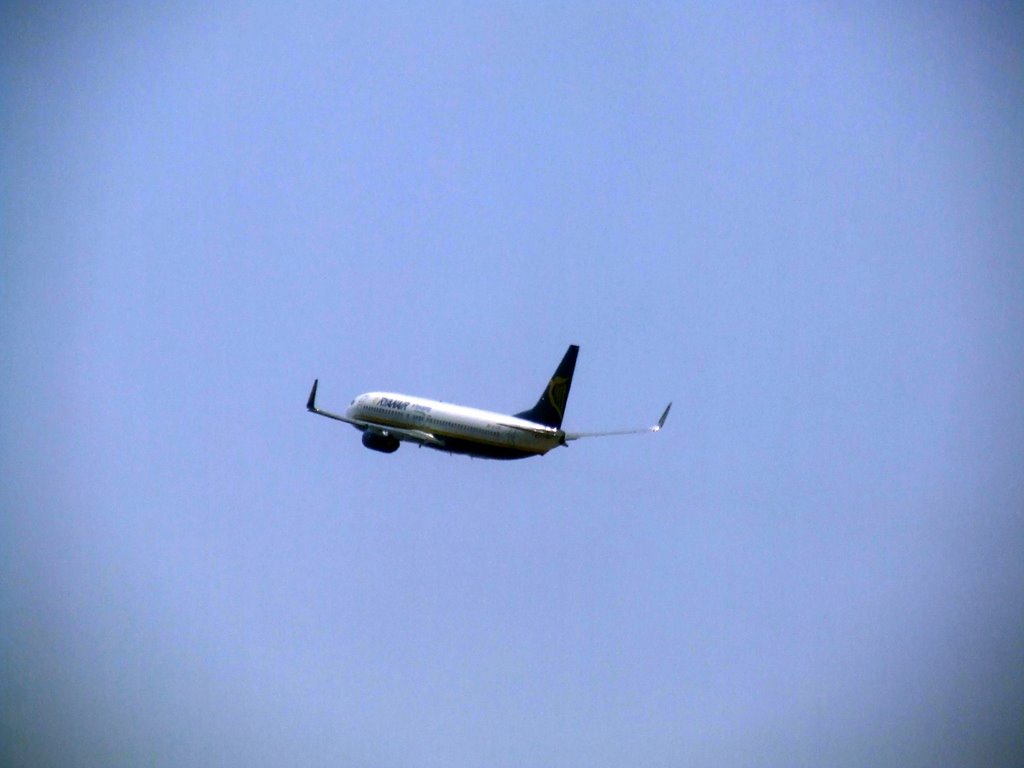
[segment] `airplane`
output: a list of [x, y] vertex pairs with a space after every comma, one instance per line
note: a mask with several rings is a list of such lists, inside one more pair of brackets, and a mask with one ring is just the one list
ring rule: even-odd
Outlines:
[[534, 407], [513, 415], [509, 415], [390, 392], [367, 392], [353, 399], [343, 415], [324, 410], [315, 405], [319, 379], [315, 380], [307, 401], [307, 411], [349, 424], [362, 432], [362, 443], [366, 448], [388, 454], [395, 452], [403, 441], [450, 453], [495, 459], [517, 459], [547, 454], [552, 449], [584, 437], [659, 432], [664, 425], [671, 407], [670, 402], [655, 425], [647, 428], [599, 432], [565, 432], [561, 428], [579, 348], [571, 344]]

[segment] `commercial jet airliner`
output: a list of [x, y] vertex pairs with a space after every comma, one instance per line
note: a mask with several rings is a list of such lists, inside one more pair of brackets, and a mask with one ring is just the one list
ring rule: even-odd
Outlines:
[[513, 416], [411, 396], [387, 392], [370, 392], [357, 396], [342, 415], [319, 409], [316, 404], [318, 380], [314, 381], [307, 403], [307, 411], [350, 424], [362, 432], [362, 443], [367, 448], [385, 453], [394, 453], [403, 441], [455, 454], [497, 459], [516, 459], [545, 454], [552, 449], [582, 437], [657, 432], [663, 427], [671, 407], [670, 402], [656, 424], [648, 428], [601, 432], [565, 432], [561, 428], [579, 348], [571, 345], [534, 407]]

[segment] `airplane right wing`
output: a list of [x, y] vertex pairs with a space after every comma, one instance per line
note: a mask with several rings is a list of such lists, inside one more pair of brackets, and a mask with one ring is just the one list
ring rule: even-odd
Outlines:
[[444, 448], [445, 444], [444, 440], [429, 432], [395, 427], [387, 425], [361, 421], [349, 421], [360, 430], [391, 436], [399, 440], [413, 442], [418, 444]]
[[308, 411], [329, 418], [351, 424], [354, 426], [359, 426], [364, 423], [343, 416], [320, 409], [316, 405], [316, 397], [318, 385], [318, 378], [314, 382], [308, 398], [306, 407]]
[[365, 420], [353, 419], [321, 409], [316, 404], [316, 396], [319, 380], [315, 380], [307, 402], [307, 410], [313, 413], [349, 424], [364, 432], [368, 431], [383, 435], [389, 435], [399, 440], [438, 447], [443, 447], [444, 441], [431, 433], [426, 431], [395, 427], [390, 425]]

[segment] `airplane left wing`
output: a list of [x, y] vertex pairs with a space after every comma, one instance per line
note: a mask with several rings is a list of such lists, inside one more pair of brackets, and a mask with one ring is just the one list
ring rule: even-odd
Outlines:
[[586, 437], [593, 437], [632, 434], [647, 433], [656, 433], [662, 429], [667, 419], [672, 403], [670, 402], [666, 407], [658, 421], [655, 425], [646, 428], [622, 430], [598, 432], [578, 432], [565, 434], [565, 441], [575, 440]]

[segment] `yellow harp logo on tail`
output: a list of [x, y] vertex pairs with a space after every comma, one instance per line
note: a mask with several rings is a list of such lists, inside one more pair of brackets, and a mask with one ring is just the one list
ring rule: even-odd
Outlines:
[[560, 418], [564, 416], [564, 409], [566, 405], [568, 390], [568, 380], [562, 377], [555, 377], [550, 380], [547, 390], [547, 399], [557, 412]]

